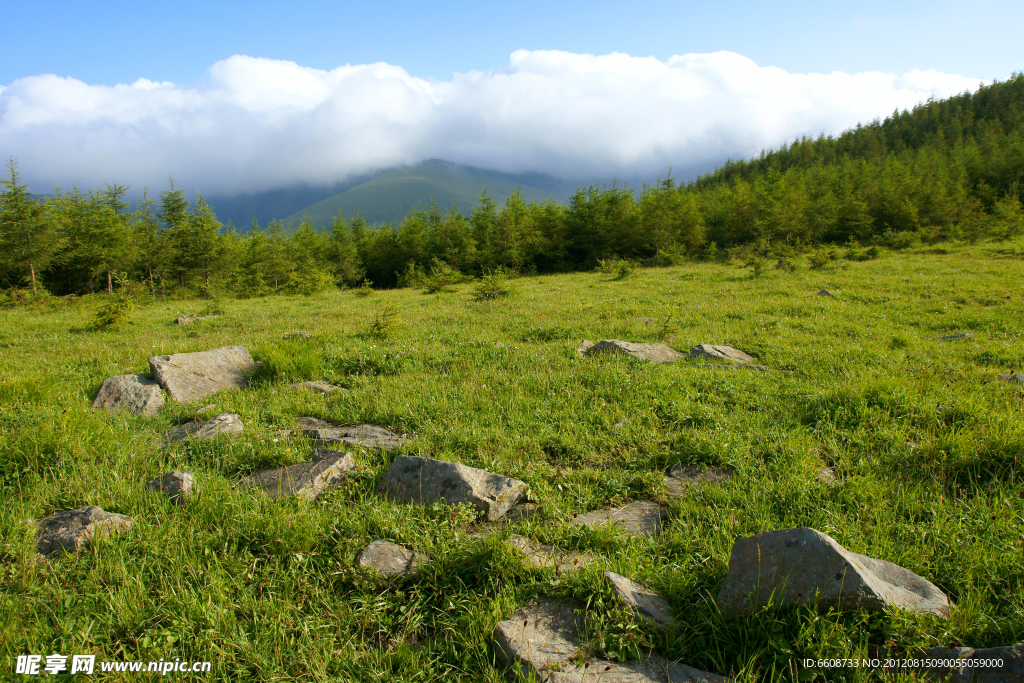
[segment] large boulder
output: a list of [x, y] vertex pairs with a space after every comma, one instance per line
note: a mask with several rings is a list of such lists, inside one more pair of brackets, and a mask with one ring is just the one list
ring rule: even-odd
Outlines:
[[651, 624], [660, 628], [673, 627], [675, 616], [673, 611], [666, 600], [660, 595], [629, 579], [611, 571], [605, 571], [605, 579], [619, 598], [632, 610], [637, 619]]
[[389, 450], [405, 445], [404, 441], [400, 435], [376, 425], [364, 424], [345, 426], [338, 426], [320, 419], [306, 416], [299, 419], [298, 431], [312, 439], [315, 445], [327, 445], [339, 443], [366, 448], [378, 448]]
[[164, 441], [164, 447], [174, 442], [211, 439], [221, 435], [241, 433], [245, 427], [239, 415], [231, 413], [222, 413], [206, 421], [195, 420], [184, 423], [169, 430]]
[[275, 499], [290, 496], [300, 497], [310, 501], [314, 500], [327, 490], [335, 487], [345, 480], [346, 474], [354, 468], [355, 464], [352, 454], [339, 451], [330, 451], [318, 448], [314, 453], [315, 460], [291, 465], [260, 470], [243, 480], [242, 484], [249, 488], [260, 489]]
[[640, 535], [653, 536], [659, 532], [667, 511], [654, 501], [642, 500], [632, 502], [621, 508], [608, 508], [579, 515], [573, 520], [573, 524], [596, 528], [608, 524], [621, 528], [629, 535]]
[[741, 351], [731, 347], [722, 345], [701, 344], [693, 347], [690, 351], [689, 357], [694, 359], [701, 358], [717, 360], [724, 360], [742, 364], [751, 363], [756, 363], [756, 359], [749, 355]]
[[150, 357], [149, 362], [152, 375], [174, 400], [181, 402], [191, 402], [221, 390], [246, 386], [249, 374], [256, 369], [256, 365], [246, 348], [239, 346], [230, 346], [201, 352], [185, 353]]
[[162, 492], [175, 503], [181, 504], [194, 495], [194, 478], [192, 472], [173, 471], [146, 483], [146, 488]]
[[540, 683], [585, 683], [592, 681], [603, 683], [727, 683], [725, 678], [647, 653], [640, 659], [621, 663], [591, 658], [581, 663], [571, 661], [579, 654], [582, 605], [542, 599], [535, 599], [514, 614], [511, 619], [499, 623], [493, 633], [497, 653], [509, 668], [512, 680], [528, 680]]
[[401, 502], [428, 505], [440, 500], [452, 505], [465, 502], [470, 504], [483, 513], [491, 521], [497, 520], [519, 501], [526, 491], [527, 485], [521, 481], [460, 464], [423, 457], [399, 455], [379, 483], [379, 490], [390, 498]]
[[371, 543], [356, 556], [356, 565], [363, 567], [370, 568], [385, 576], [397, 576], [409, 574], [415, 571], [423, 561], [422, 557], [415, 552], [400, 545], [381, 540], [377, 540]]
[[815, 604], [821, 608], [861, 609], [880, 610], [893, 607], [947, 617], [953, 605], [946, 595], [927, 580], [895, 564], [847, 551], [829, 536], [810, 527], [763, 532], [735, 541], [729, 563], [729, 570], [717, 600], [720, 610], [730, 613], [745, 613], [764, 605], [771, 599], [776, 604]]
[[641, 360], [645, 360], [655, 363], [667, 363], [683, 359], [686, 355], [662, 344], [650, 343], [635, 343], [617, 340], [602, 340], [585, 351], [585, 355], [591, 356], [603, 353], [624, 354]]
[[39, 520], [36, 537], [38, 554], [50, 557], [58, 556], [64, 553], [74, 553], [88, 546], [94, 538], [102, 534], [113, 534], [130, 529], [133, 519], [125, 515], [107, 512], [96, 506], [85, 506], [78, 509], [61, 511]]
[[143, 375], [131, 374], [111, 377], [104, 380], [92, 404], [96, 408], [103, 409], [109, 412], [114, 412], [124, 409], [139, 415], [152, 416], [164, 405], [164, 395], [158, 383]]

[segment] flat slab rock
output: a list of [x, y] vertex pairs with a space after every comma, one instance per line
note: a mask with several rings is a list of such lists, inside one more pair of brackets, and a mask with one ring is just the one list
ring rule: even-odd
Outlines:
[[195, 440], [205, 440], [214, 438], [220, 435], [241, 433], [244, 429], [244, 425], [239, 415], [231, 413], [222, 413], [206, 421], [195, 420], [184, 423], [169, 430], [164, 441], [165, 446], [171, 443]]
[[593, 529], [606, 524], [611, 524], [621, 527], [628, 535], [643, 535], [652, 536], [657, 534], [661, 529], [666, 512], [659, 504], [653, 501], [634, 501], [621, 508], [608, 508], [578, 515], [572, 522], [576, 525], [586, 526]]
[[725, 683], [727, 679], [649, 654], [642, 659], [621, 663], [592, 659], [582, 665], [569, 662], [579, 651], [582, 604], [562, 603], [546, 599], [534, 599], [514, 614], [510, 620], [499, 622], [493, 634], [497, 653], [508, 666], [513, 680], [534, 680], [540, 683], [585, 683], [589, 681], [608, 683], [681, 683], [688, 682]]
[[247, 488], [260, 489], [275, 499], [290, 496], [296, 496], [310, 501], [314, 500], [324, 492], [339, 485], [346, 477], [346, 473], [355, 468], [355, 462], [351, 453], [317, 448], [314, 452], [314, 460], [281, 467], [263, 469], [242, 480], [241, 484]]
[[637, 619], [647, 622], [660, 628], [674, 627], [675, 615], [669, 604], [662, 596], [627, 578], [611, 571], [605, 571], [605, 579], [617, 595], [633, 612]]
[[138, 415], [152, 416], [163, 406], [165, 401], [163, 392], [159, 384], [146, 376], [137, 374], [110, 377], [104, 380], [92, 404], [94, 408], [102, 409], [111, 412], [126, 410]]
[[508, 539], [508, 544], [521, 555], [529, 566], [537, 569], [552, 568], [558, 573], [575, 570], [593, 563], [595, 559], [591, 554], [587, 553], [566, 552], [552, 546], [546, 545], [522, 536], [514, 535]]
[[669, 476], [664, 478], [664, 486], [670, 498], [684, 497], [691, 486], [709, 484], [720, 484], [728, 481], [735, 476], [735, 472], [732, 468], [724, 467], [707, 467], [695, 465], [685, 465], [677, 463], [670, 468]]
[[381, 540], [377, 540], [371, 543], [357, 555], [356, 562], [358, 566], [370, 568], [383, 575], [390, 576], [396, 576], [409, 574], [415, 571], [423, 562], [423, 558], [415, 552], [400, 545]]
[[326, 394], [342, 388], [324, 381], [309, 381], [305, 382], [295, 383], [286, 386], [287, 389], [298, 390], [305, 389], [319, 393]]
[[74, 553], [89, 546], [93, 539], [100, 535], [106, 534], [110, 535], [130, 529], [133, 519], [125, 515], [107, 512], [96, 506], [85, 506], [79, 509], [62, 511], [48, 516], [38, 521], [36, 538], [37, 542], [37, 552], [48, 557], [54, 557], [66, 553]]
[[[948, 648], [944, 647], [930, 648], [918, 654], [917, 657], [924, 660], [953, 660], [956, 665], [945, 667], [933, 667], [923, 670], [928, 679], [945, 683], [1024, 683], [1024, 644], [980, 649], [965, 647]], [[993, 660], [1002, 660], [1002, 666], [979, 666], [982, 661], [991, 664]]]
[[484, 514], [490, 522], [500, 518], [522, 498], [528, 486], [522, 481], [460, 464], [423, 457], [399, 455], [378, 484], [379, 491], [393, 500], [401, 502], [428, 505], [441, 500], [450, 505], [469, 503]]
[[742, 364], [752, 363], [756, 363], [756, 359], [749, 355], [732, 347], [721, 345], [700, 344], [702, 345], [695, 346], [690, 350], [689, 357], [695, 359], [704, 358], [718, 360], [724, 360]]
[[145, 483], [146, 488], [162, 492], [175, 502], [181, 504], [194, 495], [194, 478], [192, 472], [173, 471]]
[[348, 426], [340, 426], [312, 417], [305, 416], [300, 418], [298, 422], [298, 431], [312, 439], [316, 445], [327, 445], [340, 443], [367, 448], [378, 448], [389, 450], [405, 445], [405, 441], [397, 434], [377, 425], [364, 424]]
[[617, 340], [603, 340], [592, 346], [583, 353], [588, 356], [606, 353], [624, 354], [641, 360], [645, 360], [655, 363], [668, 363], [683, 359], [686, 355], [662, 344], [646, 343], [635, 343]]
[[878, 610], [893, 607], [947, 617], [953, 605], [946, 595], [927, 580], [895, 564], [847, 551], [829, 536], [810, 527], [762, 532], [750, 537], [737, 539], [730, 557], [728, 574], [717, 599], [718, 606], [724, 612], [742, 614], [766, 604], [774, 590], [776, 603], [816, 604], [821, 608], [863, 609]]
[[256, 365], [246, 348], [239, 346], [229, 346], [201, 352], [186, 353], [149, 357], [151, 374], [173, 399], [180, 402], [191, 402], [225, 389], [245, 387], [250, 373], [256, 369]]

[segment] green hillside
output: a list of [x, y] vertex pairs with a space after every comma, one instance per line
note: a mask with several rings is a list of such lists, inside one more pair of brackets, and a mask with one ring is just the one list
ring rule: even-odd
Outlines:
[[404, 216], [419, 205], [428, 206], [435, 200], [440, 208], [449, 208], [454, 204], [466, 212], [477, 205], [480, 194], [484, 189], [500, 203], [520, 186], [526, 201], [551, 199], [564, 200], [575, 190], [576, 182], [563, 181], [543, 174], [508, 174], [465, 166], [434, 159], [415, 165], [391, 170], [367, 182], [296, 211], [283, 219], [286, 224], [297, 224], [306, 214], [315, 225], [329, 226], [340, 210], [346, 216], [352, 216], [357, 210], [370, 224], [399, 223]]

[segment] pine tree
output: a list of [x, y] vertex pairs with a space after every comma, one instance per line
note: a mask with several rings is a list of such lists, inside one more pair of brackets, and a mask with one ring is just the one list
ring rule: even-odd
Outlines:
[[46, 268], [60, 246], [60, 237], [52, 222], [48, 220], [47, 207], [43, 202], [32, 197], [27, 185], [21, 185], [16, 160], [11, 156], [7, 162], [8, 176], [0, 182], [5, 189], [0, 194], [0, 242], [13, 270], [27, 274], [34, 291], [37, 291], [37, 275]]

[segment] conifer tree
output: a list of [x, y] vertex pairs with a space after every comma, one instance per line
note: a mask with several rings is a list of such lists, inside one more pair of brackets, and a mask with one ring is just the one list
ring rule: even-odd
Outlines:
[[53, 225], [48, 219], [46, 205], [41, 201], [32, 197], [27, 185], [21, 185], [16, 160], [11, 156], [7, 161], [8, 176], [0, 181], [4, 189], [0, 194], [0, 243], [12, 269], [25, 275], [31, 283], [33, 291], [37, 291], [38, 274], [48, 266], [60, 244], [60, 237]]

